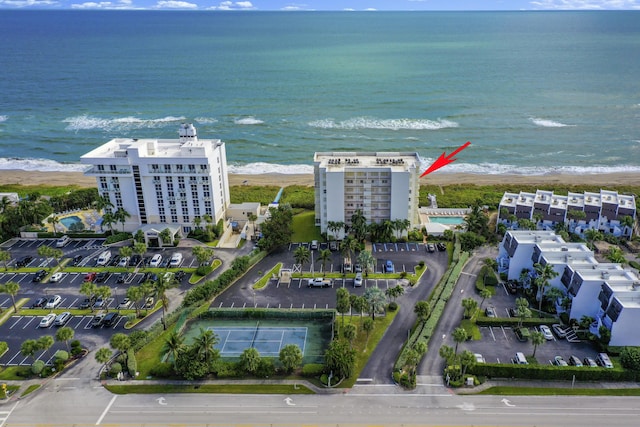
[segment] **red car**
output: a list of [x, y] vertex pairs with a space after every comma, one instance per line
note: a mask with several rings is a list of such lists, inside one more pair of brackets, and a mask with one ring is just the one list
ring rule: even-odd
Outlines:
[[96, 276], [96, 272], [90, 272], [85, 275], [84, 281], [89, 282], [91, 282], [95, 280]]

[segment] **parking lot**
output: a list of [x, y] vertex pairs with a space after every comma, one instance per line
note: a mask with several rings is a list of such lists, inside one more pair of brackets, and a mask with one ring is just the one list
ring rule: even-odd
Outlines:
[[[481, 341], [470, 341], [460, 344], [459, 351], [466, 350], [483, 355], [486, 363], [510, 363], [516, 352], [522, 352], [526, 356], [532, 356], [534, 348], [530, 340], [523, 342], [519, 341], [512, 327], [502, 326], [498, 327], [479, 327], [482, 337]], [[582, 360], [586, 357], [595, 358], [598, 352], [590, 342], [570, 342], [564, 338], [560, 338], [553, 332], [553, 337], [537, 347], [535, 357], [539, 364], [551, 364], [556, 356], [561, 356], [567, 361], [572, 354]], [[500, 285], [496, 287], [496, 295], [484, 302], [483, 308], [490, 307], [494, 308], [498, 317], [510, 317], [509, 308], [515, 307], [515, 299], [521, 295], [510, 294], [504, 286]], [[532, 327], [530, 331], [539, 331], [539, 327]]]

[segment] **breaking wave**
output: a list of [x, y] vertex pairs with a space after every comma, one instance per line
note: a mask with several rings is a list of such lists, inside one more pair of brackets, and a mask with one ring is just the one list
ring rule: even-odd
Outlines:
[[0, 123], [4, 122], [8, 120], [8, 116], [4, 115], [0, 115]]
[[178, 117], [170, 116], [154, 119], [143, 119], [131, 116], [112, 119], [103, 118], [86, 115], [65, 118], [62, 122], [67, 123], [66, 131], [77, 131], [95, 129], [101, 129], [107, 131], [122, 131], [146, 128], [155, 128], [162, 127], [169, 123], [174, 123], [178, 124], [187, 120], [185, 117]]
[[265, 122], [254, 117], [250, 116], [245, 118], [237, 119], [233, 122], [236, 124], [243, 125], [253, 125], [262, 124]]
[[436, 130], [448, 128], [455, 128], [459, 126], [458, 123], [448, 120], [439, 119], [435, 121], [426, 119], [410, 119], [406, 118], [398, 119], [379, 119], [364, 117], [357, 117], [342, 121], [336, 121], [332, 119], [325, 119], [309, 122], [308, 125], [312, 127], [327, 129], [344, 129], [349, 130], [366, 129], [389, 130]]
[[213, 124], [218, 122], [218, 120], [214, 118], [204, 117], [197, 117], [193, 120], [196, 122], [200, 124]]
[[242, 164], [232, 164], [228, 165], [228, 169], [229, 173], [238, 174], [249, 174], [247, 175], [276, 173], [285, 174], [313, 174], [314, 169], [312, 165], [300, 164], [284, 165], [259, 162], [240, 165]]
[[77, 163], [62, 163], [52, 160], [47, 159], [27, 158], [23, 159], [19, 158], [0, 158], [0, 170], [23, 170], [32, 171], [55, 172], [81, 172], [88, 169], [88, 165]]
[[550, 120], [538, 118], [532, 118], [528, 119], [536, 125], [542, 127], [556, 128], [565, 127], [575, 127], [575, 125], [570, 125]]

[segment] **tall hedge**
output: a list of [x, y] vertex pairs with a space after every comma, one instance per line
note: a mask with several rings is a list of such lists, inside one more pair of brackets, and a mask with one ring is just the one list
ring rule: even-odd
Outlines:
[[127, 349], [127, 370], [132, 378], [136, 378], [137, 368], [137, 361], [135, 355], [135, 353], [133, 349], [129, 349], [128, 351]]

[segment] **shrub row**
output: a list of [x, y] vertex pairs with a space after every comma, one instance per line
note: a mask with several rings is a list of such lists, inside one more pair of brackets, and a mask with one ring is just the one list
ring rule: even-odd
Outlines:
[[405, 366], [407, 353], [412, 348], [406, 343], [411, 343], [415, 344], [422, 341], [428, 346], [429, 340], [433, 333], [444, 310], [447, 301], [452, 294], [458, 279], [468, 258], [469, 254], [465, 252], [461, 252], [461, 248], [459, 243], [456, 238], [451, 264], [430, 296], [429, 300], [431, 307], [431, 313], [429, 317], [425, 322], [424, 326], [416, 324], [413, 329], [410, 337], [403, 347], [394, 366], [394, 371], [398, 372]]
[[324, 372], [324, 365], [322, 364], [316, 364], [311, 363], [303, 365], [302, 370], [302, 376], [306, 377], [313, 378], [317, 377]]
[[136, 359], [134, 350], [130, 348], [127, 352], [127, 370], [132, 378], [136, 378], [137, 368], [137, 361]]
[[476, 364], [468, 368], [468, 373], [493, 378], [545, 379], [543, 380], [561, 380], [570, 381], [574, 379], [581, 381], [610, 381], [614, 382], [623, 381], [637, 381], [638, 377], [638, 373], [634, 371], [617, 368], [612, 369], [602, 368], [574, 367], [575, 366], [559, 367], [551, 365], [526, 365], [504, 364]]
[[[514, 327], [519, 324], [519, 318], [508, 318], [498, 317], [492, 318], [484, 316], [478, 316], [475, 323], [479, 326], [505, 326]], [[530, 327], [544, 324], [549, 326], [555, 323], [559, 323], [557, 319], [548, 317], [540, 318], [525, 318], [522, 322], [522, 326], [526, 327]]]
[[132, 234], [127, 232], [120, 232], [115, 234], [114, 234], [107, 237], [105, 241], [106, 244], [110, 244], [119, 242], [134, 238], [133, 237]]
[[1, 341], [0, 344], [0, 356], [4, 354], [7, 350], [8, 352], [8, 346], [7, 342]]

